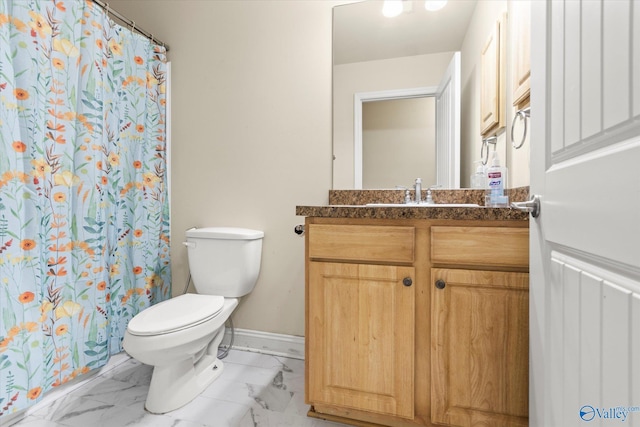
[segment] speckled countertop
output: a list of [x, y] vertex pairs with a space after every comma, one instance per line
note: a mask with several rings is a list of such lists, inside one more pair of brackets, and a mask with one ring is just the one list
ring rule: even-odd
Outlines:
[[[462, 190], [432, 190], [432, 197], [435, 203], [475, 203], [481, 207], [432, 207], [400, 206], [394, 207], [364, 206], [369, 203], [402, 203], [404, 199], [404, 190], [329, 190], [329, 204], [322, 206], [296, 206], [296, 215], [310, 217], [355, 218], [386, 219], [439, 219], [472, 220], [501, 220], [528, 221], [529, 217], [527, 213], [508, 208], [494, 208], [484, 207], [484, 190]], [[523, 201], [529, 199], [529, 187], [524, 187], [508, 190], [509, 201]], [[423, 191], [423, 200], [426, 196], [426, 191]]]

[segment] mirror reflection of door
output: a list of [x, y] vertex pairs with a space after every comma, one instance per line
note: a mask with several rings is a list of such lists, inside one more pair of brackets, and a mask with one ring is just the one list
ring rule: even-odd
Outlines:
[[362, 163], [362, 188], [367, 189], [389, 188], [389, 185], [411, 187], [416, 178], [420, 177], [425, 187], [436, 183], [436, 169], [435, 146], [436, 137], [435, 120], [435, 97], [417, 97], [363, 102], [362, 107]]

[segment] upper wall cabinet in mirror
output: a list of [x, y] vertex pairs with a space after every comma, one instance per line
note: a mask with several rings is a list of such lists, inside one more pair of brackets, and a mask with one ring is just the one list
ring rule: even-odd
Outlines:
[[[455, 52], [460, 51], [477, 1], [449, 1], [443, 9], [434, 12], [425, 10], [425, 1], [414, 1], [404, 0], [402, 12], [397, 17], [387, 18], [382, 15], [382, 1], [367, 1], [336, 6], [333, 11], [333, 152], [334, 156], [333, 189], [356, 189], [359, 181], [367, 188], [362, 179], [362, 159], [358, 167], [358, 159], [380, 157], [380, 153], [366, 153], [382, 145], [378, 137], [376, 143], [368, 144], [365, 136], [358, 148], [356, 121], [368, 123], [367, 117], [355, 118], [359, 106], [354, 105], [358, 99], [364, 99], [372, 94], [425, 92], [434, 96], [452, 62]], [[381, 171], [381, 176], [364, 180], [373, 183], [374, 188], [392, 188], [403, 185], [410, 186], [415, 178], [422, 177], [425, 186], [438, 184], [437, 169], [451, 171], [451, 164], [444, 168], [441, 163], [449, 161], [445, 156], [437, 156], [434, 141], [425, 141], [431, 148], [427, 155], [433, 157], [424, 163], [435, 166], [436, 170], [414, 171], [415, 153], [426, 153], [426, 148], [422, 150], [411, 149], [410, 153], [402, 151], [400, 141], [403, 134], [409, 133], [405, 128], [395, 135], [393, 128], [386, 128], [384, 138], [394, 148], [384, 147], [385, 156], [394, 155], [393, 167], [405, 171], [411, 170], [411, 180], [401, 173], [397, 174]], [[459, 149], [455, 169], [458, 176], [457, 181], [442, 181], [446, 187], [459, 187]], [[414, 126], [435, 126], [434, 116], [425, 116], [424, 123]], [[377, 171], [363, 171], [370, 178]], [[393, 123], [405, 123], [409, 120], [399, 120]], [[362, 114], [367, 114], [365, 109], [361, 109]], [[458, 137], [460, 137], [458, 117]], [[388, 114], [407, 114], [390, 112]]]
[[482, 49], [481, 58], [481, 96], [480, 101], [481, 121], [481, 135], [484, 137], [495, 135], [505, 128], [505, 72], [506, 50], [506, 14], [497, 20], [489, 36]]
[[531, 4], [525, 1], [517, 1], [512, 3], [511, 21], [512, 23], [514, 44], [513, 75], [513, 105], [519, 109], [526, 108], [529, 104], [530, 90], [530, 55], [531, 31], [530, 18], [531, 14], [530, 10]]

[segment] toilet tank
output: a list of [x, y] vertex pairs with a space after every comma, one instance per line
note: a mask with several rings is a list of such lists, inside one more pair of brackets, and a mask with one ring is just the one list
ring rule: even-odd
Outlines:
[[224, 227], [207, 227], [205, 228], [193, 228], [186, 231], [186, 244], [188, 251], [188, 263], [192, 279], [196, 290], [198, 294], [217, 295], [228, 297], [240, 297], [247, 294], [253, 290], [260, 270], [262, 247], [264, 232], [252, 229]]

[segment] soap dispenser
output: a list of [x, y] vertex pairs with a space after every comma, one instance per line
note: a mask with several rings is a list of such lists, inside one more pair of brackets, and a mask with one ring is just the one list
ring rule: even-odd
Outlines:
[[479, 160], [473, 163], [477, 163], [476, 172], [471, 175], [471, 187], [475, 189], [486, 189], [487, 187], [486, 182], [487, 174], [484, 166], [481, 160]]
[[500, 166], [500, 161], [497, 151], [494, 150], [492, 156], [491, 165], [487, 171], [487, 187], [485, 199], [485, 206], [492, 207], [509, 207], [508, 195], [507, 197], [504, 192], [507, 179], [507, 168]]

